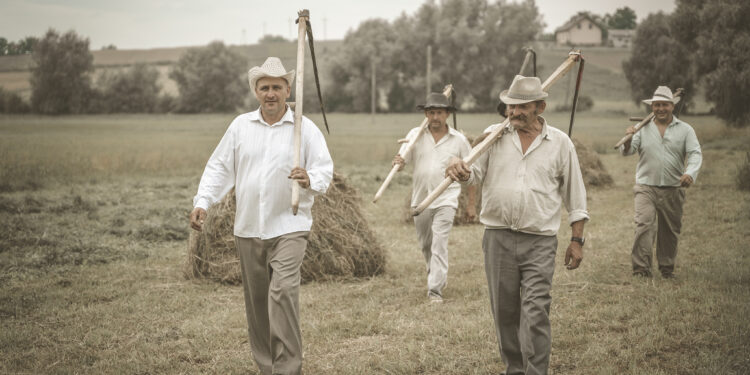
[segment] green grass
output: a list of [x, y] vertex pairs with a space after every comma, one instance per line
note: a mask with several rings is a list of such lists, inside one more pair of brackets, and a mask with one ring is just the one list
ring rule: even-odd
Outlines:
[[[0, 374], [257, 373], [248, 345], [241, 288], [182, 277], [186, 253], [187, 217], [203, 166], [233, 115], [159, 116], [126, 116], [35, 117], [29, 116], [0, 117], [0, 352]], [[551, 367], [554, 374], [745, 374], [750, 372], [750, 195], [735, 189], [734, 174], [750, 140], [748, 130], [725, 129], [714, 117], [685, 118], [695, 126], [704, 149], [704, 164], [696, 186], [688, 190], [676, 280], [641, 280], [630, 277], [629, 249], [632, 243], [632, 186], [636, 158], [623, 158], [610, 151], [628, 124], [624, 114], [596, 111], [578, 114], [574, 136], [597, 149], [616, 184], [610, 189], [589, 190], [590, 223], [586, 226], [585, 258], [579, 271], [565, 271], [562, 258], [569, 231], [563, 224], [553, 289], [552, 317], [553, 339]], [[458, 226], [451, 232], [449, 281], [444, 305], [434, 306], [426, 300], [423, 262], [413, 228], [400, 220], [410, 181], [407, 173], [400, 174], [377, 205], [369, 203], [399, 145], [394, 142], [422, 120], [418, 114], [369, 116], [333, 114], [329, 118], [333, 134], [327, 138], [336, 165], [361, 192], [365, 214], [389, 256], [385, 275], [355, 282], [312, 283], [301, 286], [301, 315], [306, 374], [496, 374], [503, 370], [488, 306], [481, 247], [482, 226]], [[459, 115], [459, 125], [473, 136], [496, 120], [495, 115]], [[568, 113], [548, 113], [547, 120], [567, 131]]]

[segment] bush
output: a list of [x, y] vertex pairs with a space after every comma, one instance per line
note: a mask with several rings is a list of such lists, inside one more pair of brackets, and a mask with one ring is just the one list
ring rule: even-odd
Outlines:
[[28, 103], [21, 98], [18, 94], [9, 92], [4, 90], [4, 88], [0, 85], [0, 113], [6, 113], [10, 114], [15, 113], [27, 113], [30, 111], [30, 107]]
[[109, 113], [147, 113], [154, 112], [157, 108], [159, 97], [160, 87], [158, 83], [159, 72], [153, 67], [142, 63], [138, 63], [126, 70], [102, 75], [98, 81], [98, 85], [101, 91], [102, 111]]
[[48, 114], [81, 113], [88, 111], [88, 103], [92, 96], [91, 75], [94, 69], [93, 62], [93, 56], [89, 50], [89, 42], [88, 38], [79, 37], [73, 30], [61, 35], [54, 30], [50, 29], [43, 38], [35, 45], [32, 56], [33, 62], [32, 75], [30, 80], [32, 92], [31, 99], [31, 106], [34, 112]]
[[211, 42], [207, 47], [191, 49], [182, 55], [168, 76], [176, 82], [180, 93], [179, 104], [179, 111], [191, 113], [204, 112], [231, 112], [242, 105], [245, 96], [249, 92], [246, 73], [246, 62], [242, 56], [226, 47], [223, 42]]
[[750, 191], [750, 152], [746, 152], [746, 157], [744, 163], [739, 166], [737, 171], [736, 180], [737, 188], [740, 190]]
[[[594, 105], [593, 99], [589, 96], [583, 95], [578, 96], [578, 104], [575, 112], [580, 112], [587, 111], [592, 109]], [[563, 103], [556, 106], [555, 109], [557, 111], [570, 111], [572, 107], [572, 103]]]

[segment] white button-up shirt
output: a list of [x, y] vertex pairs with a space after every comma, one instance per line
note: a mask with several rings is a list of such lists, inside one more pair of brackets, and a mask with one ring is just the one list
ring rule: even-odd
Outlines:
[[[586, 192], [576, 152], [572, 142], [565, 133], [549, 125], [542, 118], [543, 126], [541, 133], [532, 143], [524, 155], [518, 133], [511, 125], [506, 134], [493, 144], [472, 166], [472, 172], [468, 183], [482, 182], [482, 209], [480, 215], [480, 222], [490, 229], [505, 229], [539, 235], [556, 235], [560, 225], [561, 209], [563, 204], [569, 214], [569, 223], [590, 219], [586, 207]], [[488, 131], [500, 124], [489, 126]]]
[[294, 113], [289, 107], [279, 122], [270, 125], [264, 121], [259, 110], [239, 115], [232, 122], [208, 161], [200, 182], [197, 194], [194, 198], [194, 206], [206, 209], [218, 201], [234, 187], [237, 207], [234, 226], [234, 234], [239, 237], [267, 239], [298, 231], [309, 231], [312, 225], [311, 209], [315, 195], [326, 193], [333, 174], [333, 163], [322, 133], [312, 121], [303, 116], [301, 130], [301, 149], [300, 166], [306, 170], [310, 180], [310, 188], [300, 190], [298, 215], [293, 215], [291, 208], [291, 181], [288, 177], [293, 167], [294, 147]]
[[[465, 136], [459, 132], [449, 127], [449, 132], [436, 143], [429, 129], [425, 128], [420, 135], [420, 127], [415, 127], [408, 133], [407, 140], [419, 136], [411, 151], [404, 159], [407, 164], [413, 164], [413, 188], [411, 206], [416, 208], [445, 178], [445, 171], [453, 157], [462, 158], [470, 153], [471, 148]], [[461, 188], [458, 183], [452, 183], [428, 208], [435, 208], [445, 206], [457, 208]], [[403, 144], [399, 152], [402, 156], [408, 144]]]
[[683, 174], [689, 174], [695, 182], [702, 163], [702, 155], [701, 148], [693, 128], [688, 124], [673, 116], [673, 121], [667, 126], [663, 137], [653, 119], [633, 136], [630, 148], [625, 152], [624, 145], [620, 146], [621, 155], [630, 155], [637, 152], [640, 157], [636, 172], [636, 183], [653, 186], [680, 186], [680, 179]]

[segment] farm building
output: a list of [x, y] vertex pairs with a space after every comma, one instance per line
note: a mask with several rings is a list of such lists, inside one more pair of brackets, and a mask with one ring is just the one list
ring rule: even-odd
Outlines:
[[590, 46], [602, 44], [603, 27], [598, 24], [592, 17], [584, 13], [573, 16], [570, 20], [560, 27], [555, 30], [555, 36], [556, 44], [563, 46], [568, 45], [583, 46], [588, 45]]
[[608, 45], [613, 47], [628, 48], [632, 46], [632, 42], [635, 35], [635, 30], [625, 29], [608, 29]]

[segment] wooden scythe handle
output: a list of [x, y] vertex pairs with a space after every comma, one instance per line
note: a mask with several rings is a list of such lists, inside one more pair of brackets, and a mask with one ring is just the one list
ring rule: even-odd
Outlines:
[[[295, 105], [294, 120], [294, 157], [293, 164], [295, 168], [300, 166], [302, 113], [303, 113], [303, 91], [304, 73], [305, 51], [305, 44], [307, 21], [309, 17], [309, 10], [303, 10], [298, 13], [298, 38], [297, 55]], [[299, 184], [296, 180], [292, 180], [292, 188], [291, 203], [293, 215], [296, 215], [299, 207], [299, 192], [300, 188]]]
[[[499, 139], [503, 136], [503, 132], [509, 125], [509, 118], [506, 118], [503, 123], [492, 131], [484, 140], [471, 150], [470, 154], [463, 159], [466, 164], [471, 165]], [[580, 51], [575, 52], [571, 52], [568, 57], [542, 84], [542, 90], [546, 92], [555, 83], [563, 76], [574, 67], [580, 56]], [[446, 177], [441, 184], [426, 197], [412, 212], [413, 216], [419, 215], [439, 196], [453, 183], [451, 177]]]
[[[414, 145], [421, 135], [425, 129], [429, 125], [429, 121], [426, 117], [422, 122], [419, 128], [419, 131], [414, 138], [408, 140], [406, 148], [401, 158], [406, 158], [412, 150]], [[380, 198], [385, 190], [388, 186], [395, 175], [399, 169], [399, 165], [394, 165], [386, 178], [381, 186], [376, 193], [373, 199], [373, 203], [376, 203]], [[453, 86], [450, 84], [445, 86], [443, 93], [446, 97], [450, 98], [451, 93], [453, 90]]]
[[[634, 125], [635, 131], [636, 133], [653, 119], [654, 113], [652, 112], [646, 117], [641, 120], [638, 124]], [[634, 134], [629, 134], [625, 136], [619, 141], [617, 143], [614, 147], [614, 149], [618, 149], [622, 145], [631, 140]], [[679, 88], [674, 92], [674, 97], [680, 97], [684, 94], [684, 89]], [[630, 121], [634, 121], [634, 117], [630, 117]]]

